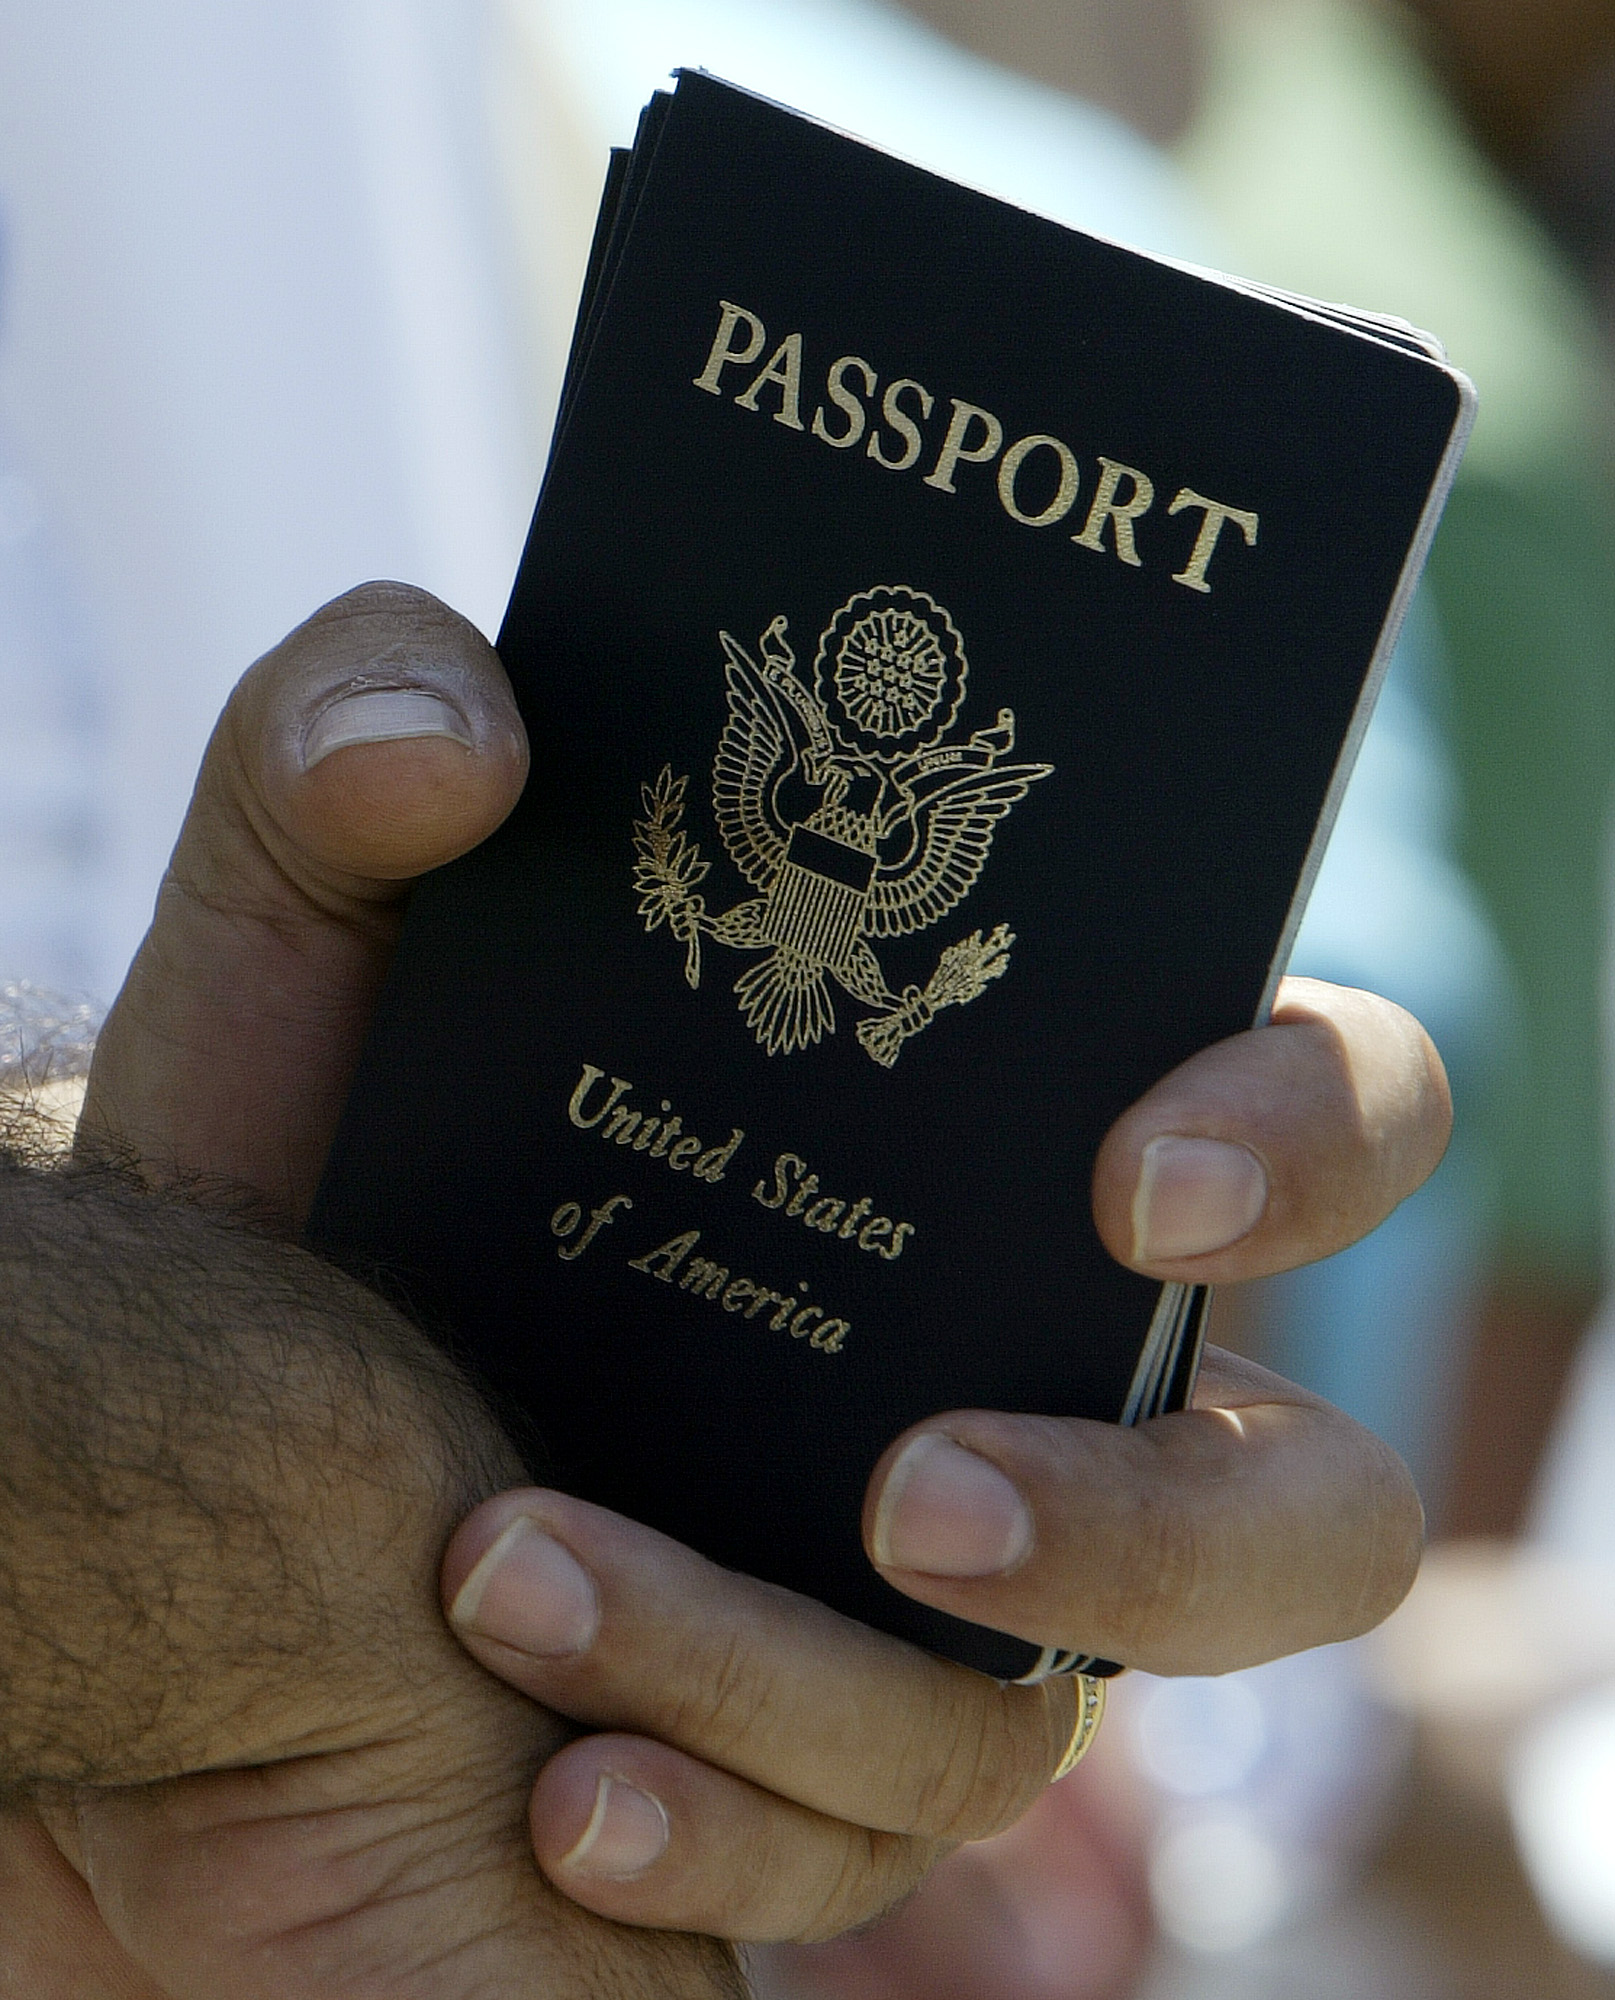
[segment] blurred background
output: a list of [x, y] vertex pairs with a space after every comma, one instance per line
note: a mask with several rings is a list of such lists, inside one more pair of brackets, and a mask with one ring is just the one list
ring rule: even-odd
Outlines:
[[1615, 1313], [1607, 1317], [1609, 805], [1615, 746], [1615, 0], [531, 0], [527, 0], [0, 1], [0, 1088], [76, 1063], [140, 936], [212, 721], [243, 668], [320, 603], [372, 575], [415, 580], [495, 630], [537, 489], [605, 160], [674, 65], [704, 65], [959, 178], [1103, 235], [1427, 326], [1477, 381], [1482, 412], [1298, 945], [1295, 968], [1388, 992], [1426, 1020], [1450, 1064], [1459, 1134], [1438, 1176], [1364, 1246], [1290, 1279], [1220, 1299], [1215, 1333], [1336, 1399], [1403, 1451], [1424, 1491], [1434, 1546], [1410, 1604], [1373, 1639], [1211, 1682], [1122, 1681], [1098, 1751], [1008, 1836], [962, 1852], [897, 1916], [853, 1941], [756, 1957], [764, 2000], [1466, 2000], [1615, 1994]]

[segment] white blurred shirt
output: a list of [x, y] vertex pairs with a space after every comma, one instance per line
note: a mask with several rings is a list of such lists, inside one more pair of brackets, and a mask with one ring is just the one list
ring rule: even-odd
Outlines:
[[[97, 938], [86, 942], [92, 984], [107, 999], [144, 926], [211, 725], [232, 683], [255, 657], [320, 603], [367, 576], [398, 575], [432, 587], [486, 624], [497, 620], [520, 547], [542, 445], [517, 352], [498, 203], [487, 161], [478, 9], [452, 0], [114, 0], [0, 0], [0, 204], [11, 254], [0, 334], [0, 421], [15, 434], [81, 589], [105, 676], [109, 763], [104, 797], [111, 866]], [[0, 964], [0, 975], [40, 976], [38, 966]]]
[[101, 683], [73, 581], [54, 543], [36, 483], [12, 443], [0, 431], [0, 983], [22, 975], [65, 996], [96, 991], [105, 970], [103, 942], [108, 880], [108, 825], [104, 805], [107, 753]]

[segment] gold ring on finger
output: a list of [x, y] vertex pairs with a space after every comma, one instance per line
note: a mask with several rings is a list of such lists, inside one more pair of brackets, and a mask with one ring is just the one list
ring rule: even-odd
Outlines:
[[1087, 1753], [1095, 1737], [1104, 1714], [1106, 1698], [1106, 1680], [1080, 1673], [1074, 1676], [1078, 1692], [1077, 1714], [1071, 1738], [1050, 1780], [1052, 1784], [1066, 1777]]

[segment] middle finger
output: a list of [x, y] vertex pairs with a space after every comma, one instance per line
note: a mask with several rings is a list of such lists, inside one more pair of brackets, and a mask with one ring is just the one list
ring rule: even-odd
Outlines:
[[473, 1514], [451, 1543], [444, 1565], [445, 1600], [457, 1632], [484, 1666], [546, 1705], [595, 1728], [642, 1733], [834, 1819], [941, 1842], [981, 1838], [1012, 1823], [1045, 1788], [1070, 1739], [1076, 1692], [1067, 1683], [1009, 1687], [872, 1630], [805, 1598], [721, 1568], [649, 1529], [561, 1493], [531, 1490], [502, 1495]]

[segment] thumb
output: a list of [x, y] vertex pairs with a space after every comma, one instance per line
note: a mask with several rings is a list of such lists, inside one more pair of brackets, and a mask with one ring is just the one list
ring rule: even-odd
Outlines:
[[491, 646], [471, 624], [426, 593], [400, 584], [368, 584], [325, 607], [252, 668], [231, 697], [211, 744], [171, 869], [201, 889], [237, 887], [255, 841], [317, 907], [346, 916], [350, 902], [388, 905], [409, 879], [452, 860], [487, 836], [512, 808], [527, 771], [526, 739], [504, 672]]
[[[489, 1995], [541, 1995], [566, 2000], [740, 2000], [743, 1990], [733, 1953], [712, 1939], [619, 1928], [565, 1900], [537, 1874], [526, 1835], [524, 1807], [531, 1773], [473, 1747], [450, 1767], [419, 1742], [79, 1795], [48, 1803], [54, 1833], [133, 1974], [127, 1993], [114, 1989], [109, 2000], [404, 2000], [486, 2000]], [[531, 1709], [528, 1736], [553, 1738], [553, 1725]]]
[[203, 1178], [249, 1194], [281, 1225], [294, 1229], [307, 1213], [389, 957], [409, 881], [472, 848], [502, 821], [518, 798], [528, 765], [525, 734], [497, 656], [476, 629], [427, 594], [397, 584], [369, 584], [328, 605], [251, 668], [234, 692], [214, 733], [148, 932], [99, 1040], [80, 1133], [80, 1146], [139, 1158], [148, 1173]]

